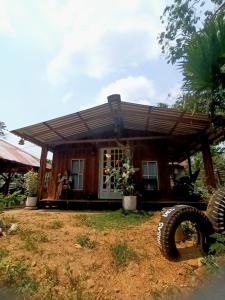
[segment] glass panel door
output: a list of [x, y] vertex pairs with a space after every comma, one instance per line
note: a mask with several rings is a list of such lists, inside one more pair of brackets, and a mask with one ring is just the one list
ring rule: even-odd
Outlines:
[[104, 170], [108, 167], [106, 166], [116, 167], [120, 162], [123, 156], [124, 152], [125, 151], [119, 148], [106, 148], [100, 150], [100, 181], [99, 179], [100, 184], [99, 189], [99, 195], [101, 199], [122, 199], [122, 197], [121, 193], [115, 190], [115, 184], [113, 178], [111, 178], [111, 180], [106, 183], [106, 180], [107, 176]]

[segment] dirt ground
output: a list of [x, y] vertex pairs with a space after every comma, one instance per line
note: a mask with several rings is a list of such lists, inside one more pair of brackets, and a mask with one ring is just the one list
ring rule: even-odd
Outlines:
[[[203, 281], [205, 269], [201, 265], [198, 252], [186, 253], [180, 261], [174, 262], [169, 261], [162, 256], [157, 244], [156, 234], [160, 213], [156, 212], [148, 220], [141, 224], [129, 226], [127, 228], [98, 230], [84, 225], [80, 220], [84, 217], [94, 213], [93, 212], [85, 213], [86, 212], [47, 210], [12, 210], [4, 213], [4, 218], [19, 224], [19, 229], [28, 233], [32, 231], [45, 237], [38, 244], [38, 249], [26, 245], [20, 234], [15, 234], [0, 238], [1, 249], [8, 250], [10, 259], [21, 259], [29, 263], [30, 267], [29, 274], [40, 281], [47, 282], [52, 281], [50, 286], [57, 290], [57, 298], [53, 292], [50, 299], [145, 299], [172, 299], [174, 294], [179, 299], [183, 299]], [[110, 250], [112, 245], [119, 242], [124, 242], [137, 253], [138, 259], [129, 261], [126, 266], [116, 266]], [[76, 235], [85, 235], [96, 242], [96, 247], [92, 249], [80, 246], [76, 241]], [[74, 297], [67, 295], [69, 288], [68, 281], [73, 282], [81, 292]], [[38, 293], [35, 294], [34, 299], [38, 299]], [[41, 295], [39, 299], [45, 299]]]

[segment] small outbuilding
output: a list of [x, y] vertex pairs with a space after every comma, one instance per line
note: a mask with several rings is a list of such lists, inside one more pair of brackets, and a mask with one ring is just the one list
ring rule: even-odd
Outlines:
[[[0, 139], [0, 173], [4, 178], [5, 183], [3, 187], [2, 188], [4, 193], [7, 194], [8, 192], [10, 182], [12, 177], [16, 174], [23, 174], [27, 172], [32, 169], [36, 171], [38, 171], [40, 166], [40, 160], [36, 157], [32, 155], [4, 140]], [[48, 171], [51, 170], [51, 165], [47, 163], [46, 168]]]
[[7, 172], [7, 173], [11, 171], [12, 169], [20, 173], [24, 173], [28, 171], [32, 168], [36, 170], [38, 170], [40, 166], [40, 160], [34, 156], [28, 153], [4, 140], [0, 140], [0, 173]]

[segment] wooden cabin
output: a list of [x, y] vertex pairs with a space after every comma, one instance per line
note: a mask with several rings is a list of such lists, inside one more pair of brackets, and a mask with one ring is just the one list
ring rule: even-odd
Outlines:
[[[12, 131], [15, 134], [42, 147], [39, 189], [39, 199], [43, 201], [43, 185], [46, 166], [47, 151], [53, 151], [52, 173], [45, 201], [72, 201], [76, 202], [87, 201], [107, 202], [112, 201], [121, 201], [122, 196], [114, 190], [112, 185], [106, 183], [104, 170], [107, 165], [112, 165], [123, 156], [123, 148], [129, 148], [132, 153], [134, 167], [139, 169], [135, 176], [139, 185], [145, 180], [149, 183], [145, 185], [144, 197], [139, 200], [155, 203], [160, 201], [167, 202], [176, 200], [172, 194], [170, 164], [187, 160], [189, 161], [189, 170], [191, 175], [190, 155], [201, 150], [203, 154], [206, 183], [213, 188], [216, 184], [209, 145], [224, 135], [224, 128], [212, 127], [207, 115], [181, 112], [168, 108], [163, 108], [131, 103], [121, 101], [120, 95], [111, 95], [105, 104], [51, 120]], [[58, 183], [57, 178], [59, 173], [63, 173], [68, 170], [72, 186], [57, 200], [56, 196]]]

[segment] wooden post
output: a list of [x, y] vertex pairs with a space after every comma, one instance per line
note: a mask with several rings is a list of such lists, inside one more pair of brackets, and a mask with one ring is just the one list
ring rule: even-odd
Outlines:
[[40, 161], [39, 175], [38, 190], [38, 200], [40, 200], [41, 199], [44, 186], [44, 182], [46, 169], [46, 162], [48, 150], [47, 147], [42, 147], [42, 149]]
[[206, 182], [207, 186], [213, 188], [217, 187], [216, 186], [216, 181], [213, 168], [213, 163], [212, 159], [209, 145], [208, 140], [204, 139], [202, 145], [202, 151], [204, 167]]

